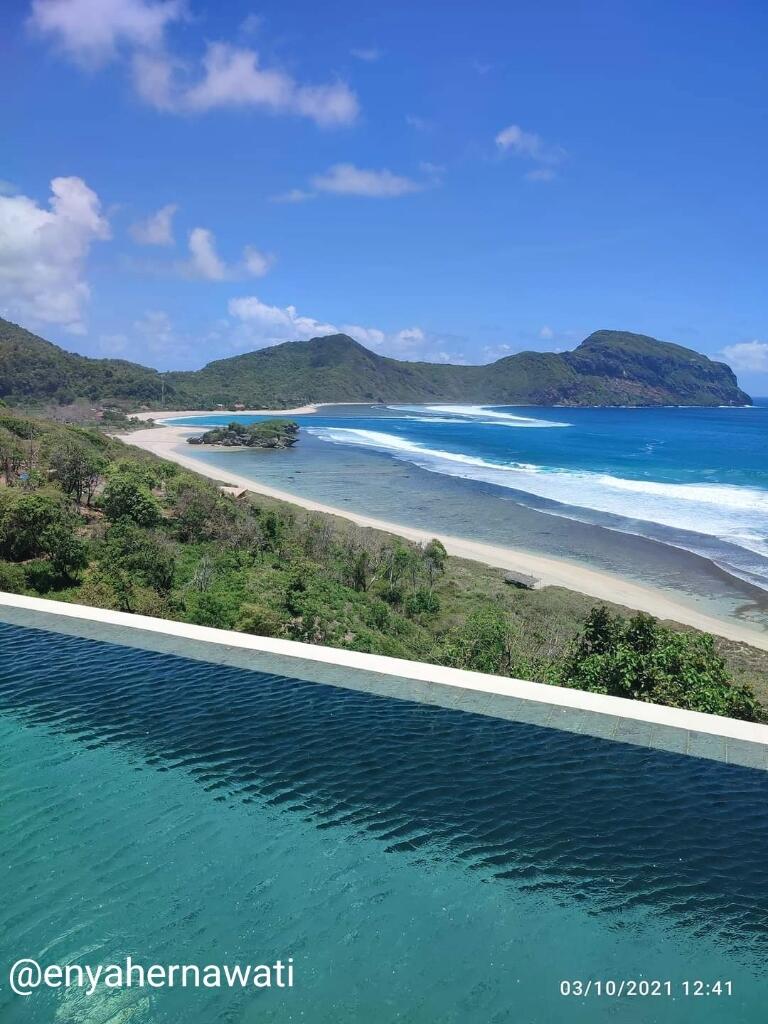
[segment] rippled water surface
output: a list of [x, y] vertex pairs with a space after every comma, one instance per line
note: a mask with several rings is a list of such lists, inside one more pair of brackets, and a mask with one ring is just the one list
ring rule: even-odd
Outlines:
[[[768, 990], [768, 774], [456, 711], [15, 626], [0, 625], [0, 855], [5, 883], [0, 919], [4, 963], [24, 954], [56, 962], [111, 963], [129, 954], [146, 963], [260, 962], [294, 956], [297, 982], [292, 992], [138, 992], [83, 998], [41, 992], [23, 1001], [0, 989], [0, 1021], [100, 1022], [393, 1022], [723, 1021], [732, 1024], [763, 1021]], [[557, 992], [561, 978], [732, 979], [735, 996], [691, 999], [565, 1001]]]

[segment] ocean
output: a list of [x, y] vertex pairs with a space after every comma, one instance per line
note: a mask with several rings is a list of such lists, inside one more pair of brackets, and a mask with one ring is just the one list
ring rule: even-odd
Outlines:
[[[332, 406], [296, 419], [303, 428], [297, 448], [279, 452], [187, 449], [200, 459], [296, 494], [386, 520], [566, 558], [658, 587], [710, 613], [768, 629], [768, 398], [749, 408], [527, 408], [449, 405]], [[221, 424], [232, 415], [172, 419], [175, 424]], [[248, 423], [260, 417], [238, 416]]]

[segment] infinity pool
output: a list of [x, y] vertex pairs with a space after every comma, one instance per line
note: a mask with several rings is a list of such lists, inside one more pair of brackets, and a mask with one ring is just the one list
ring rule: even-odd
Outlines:
[[[2, 870], [0, 1020], [5, 1023], [178, 1024], [461, 1022], [472, 1024], [586, 1022], [763, 1022], [768, 998], [768, 773], [402, 699], [0, 622], [0, 866]], [[129, 955], [141, 963], [264, 963], [293, 956], [296, 980], [291, 990], [218, 990], [38, 991], [27, 998], [11, 995], [6, 984], [9, 963], [26, 956], [57, 964], [119, 962]], [[562, 996], [562, 980], [668, 980], [672, 994], [646, 997]], [[684, 995], [684, 981], [731, 982], [733, 995]]]

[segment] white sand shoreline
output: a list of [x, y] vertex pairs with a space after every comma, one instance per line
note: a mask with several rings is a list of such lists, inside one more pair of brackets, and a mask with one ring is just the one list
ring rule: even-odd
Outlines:
[[315, 403], [289, 409], [253, 409], [179, 410], [171, 411], [145, 410], [129, 414], [139, 420], [154, 420], [157, 424], [168, 425], [167, 420], [189, 416], [223, 416], [264, 415], [280, 417], [311, 414], [324, 407], [343, 405], [371, 405], [367, 402], [327, 402], [323, 403]]
[[[334, 507], [274, 488], [245, 476], [206, 463], [178, 449], [187, 437], [195, 433], [195, 428], [166, 425], [117, 436], [125, 443], [136, 446], [211, 479], [293, 504], [308, 510], [339, 516], [358, 525], [387, 532], [415, 542], [424, 542], [436, 536], [451, 555], [509, 571], [535, 576], [545, 585], [557, 586], [603, 600], [622, 605], [764, 650], [768, 650], [768, 633], [697, 611], [659, 589], [559, 558], [499, 546], [381, 520], [347, 509]], [[316, 407], [306, 406], [301, 409], [280, 411], [282, 415], [314, 411]], [[196, 414], [188, 411], [179, 413], [163, 412], [163, 418]], [[256, 410], [252, 414], [264, 414], [268, 411]]]

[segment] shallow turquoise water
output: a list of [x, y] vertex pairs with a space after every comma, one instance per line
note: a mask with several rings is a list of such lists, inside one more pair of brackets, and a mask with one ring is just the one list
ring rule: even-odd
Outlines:
[[[144, 963], [264, 962], [294, 956], [297, 985], [283, 992], [173, 991], [81, 996], [39, 992], [25, 1000], [0, 991], [0, 1020], [10, 1022], [280, 1022], [501, 1021], [754, 1022], [764, 1019], [768, 941], [768, 774], [422, 705], [17, 627], [0, 626], [4, 654], [0, 672], [0, 853], [6, 896], [0, 907], [3, 965], [23, 955], [51, 962], [108, 963], [130, 956]], [[731, 979], [733, 998], [683, 999], [565, 1001], [557, 992], [561, 978]]]

